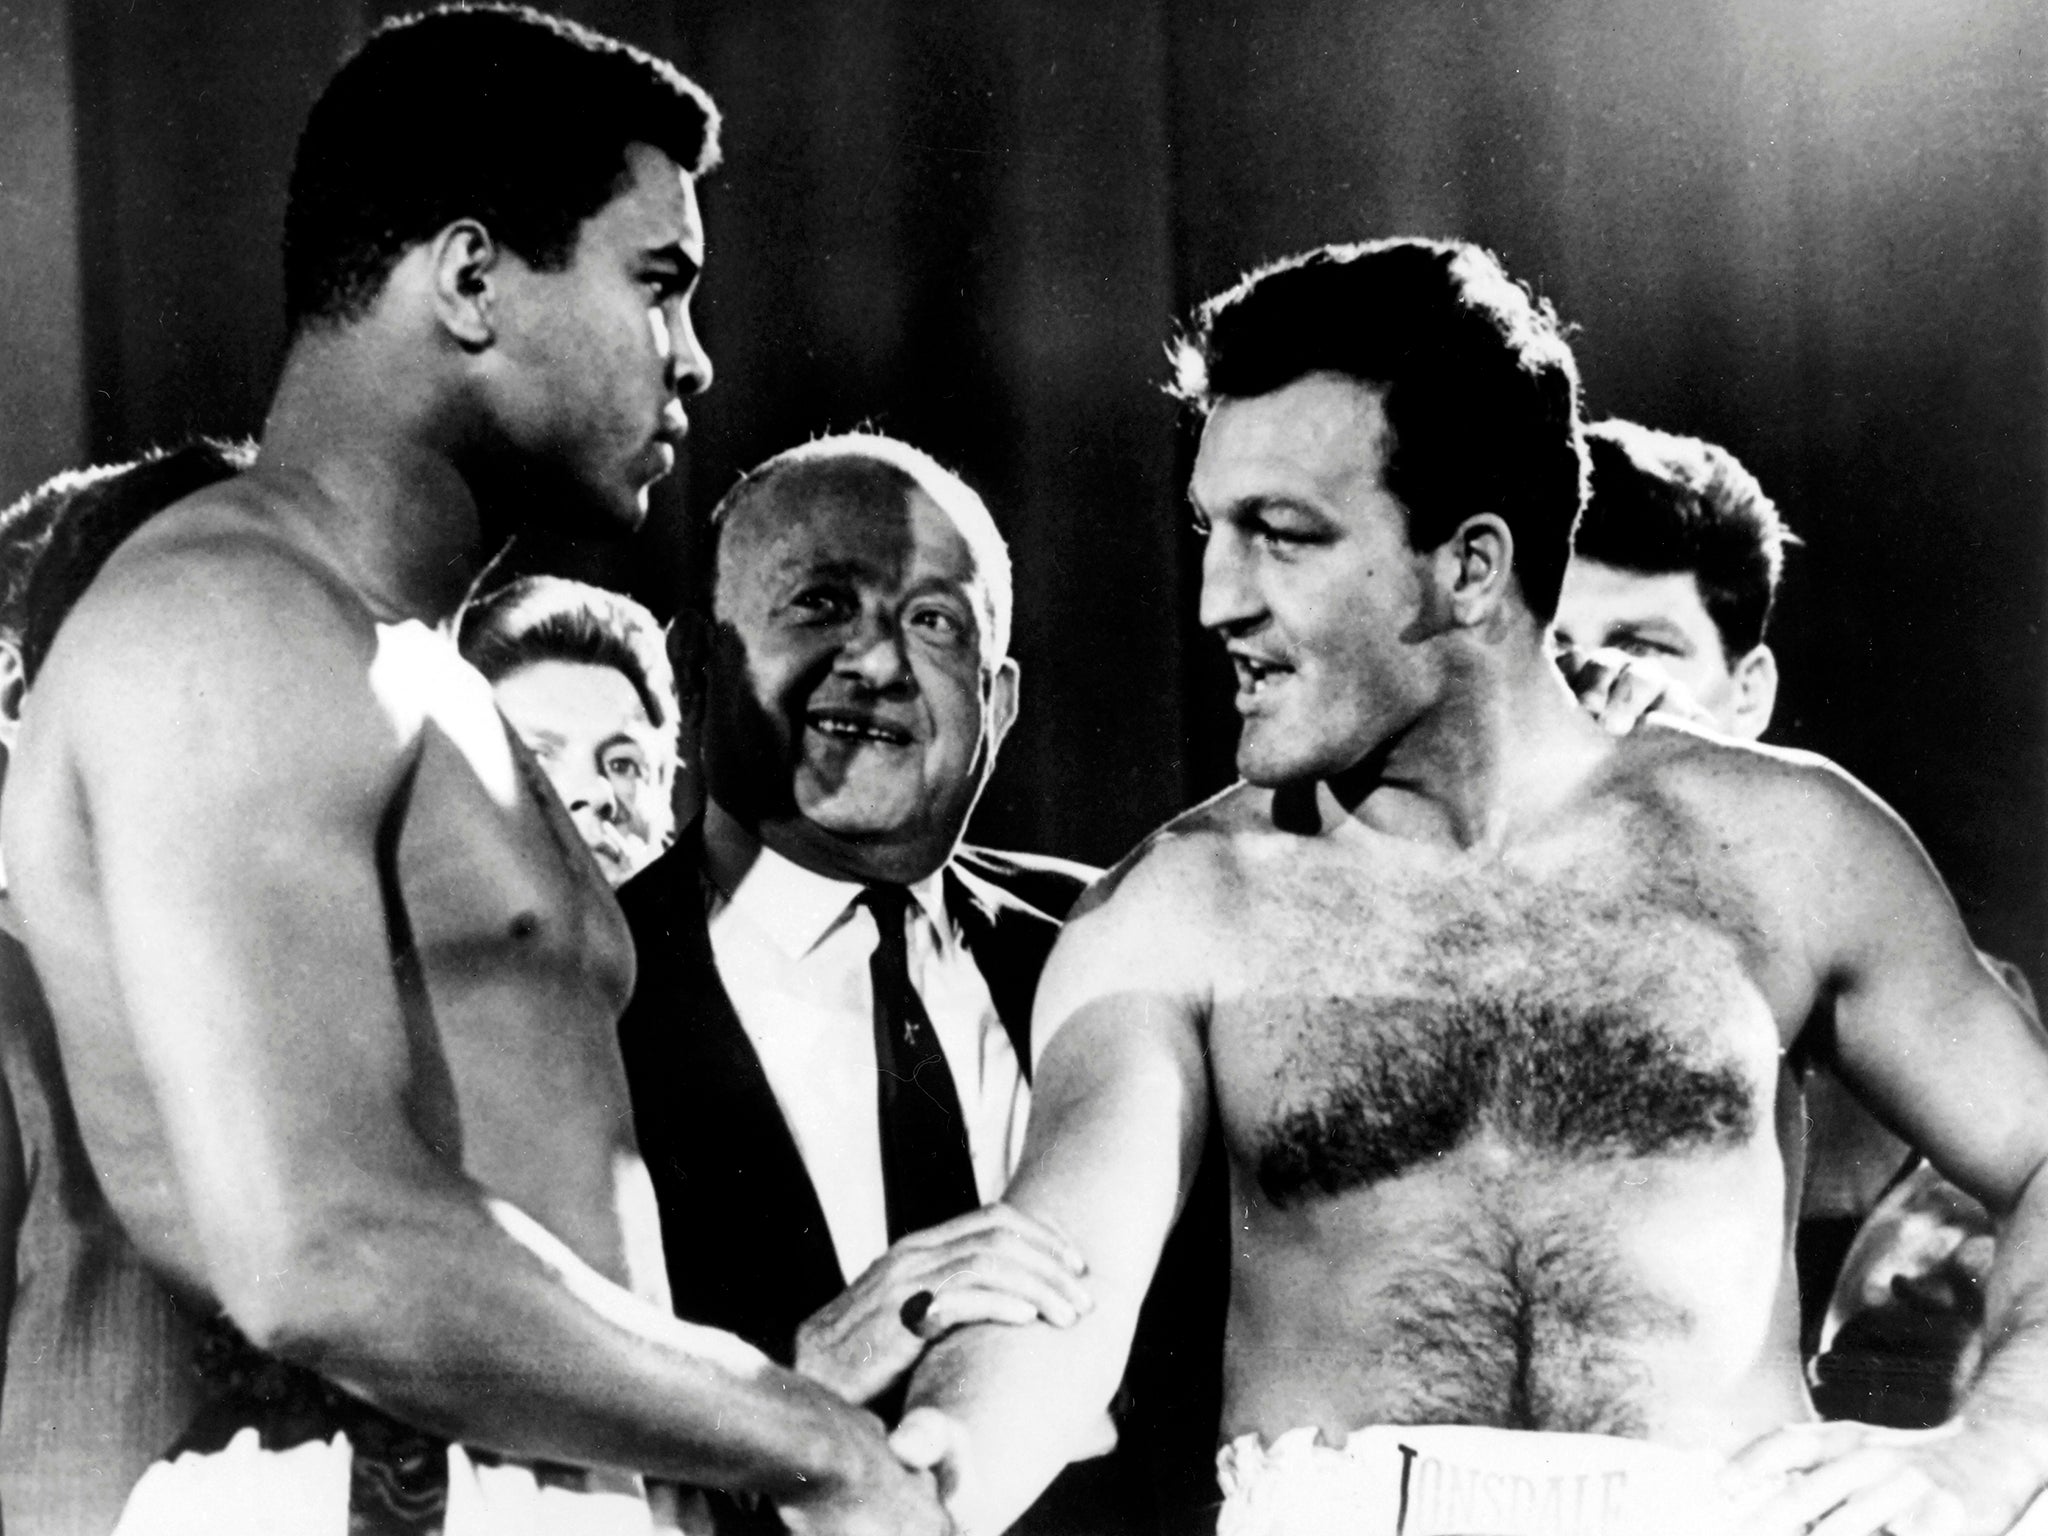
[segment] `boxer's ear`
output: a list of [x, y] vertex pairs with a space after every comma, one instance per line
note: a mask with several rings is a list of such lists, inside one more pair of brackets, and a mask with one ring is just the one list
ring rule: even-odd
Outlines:
[[501, 249], [481, 223], [464, 218], [446, 227], [433, 239], [429, 249], [434, 311], [441, 326], [465, 351], [483, 351], [496, 339], [501, 257]]
[[1769, 728], [1778, 686], [1778, 674], [1773, 653], [1767, 645], [1761, 643], [1735, 663], [1731, 670], [1733, 689], [1728, 733], [1746, 742], [1757, 740]]
[[1439, 578], [1451, 621], [1461, 627], [1480, 627], [1499, 611], [1508, 591], [1513, 555], [1513, 536], [1504, 520], [1490, 511], [1466, 518], [1436, 552]]

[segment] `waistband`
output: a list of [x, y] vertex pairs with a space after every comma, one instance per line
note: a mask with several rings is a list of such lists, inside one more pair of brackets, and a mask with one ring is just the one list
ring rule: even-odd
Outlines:
[[118, 1536], [227, 1536], [254, 1519], [253, 1531], [334, 1532], [336, 1536], [467, 1536], [508, 1531], [590, 1532], [592, 1536], [643, 1536], [652, 1529], [670, 1529], [679, 1505], [671, 1489], [649, 1490], [633, 1473], [514, 1460], [452, 1442], [402, 1422], [323, 1377], [259, 1351], [224, 1317], [205, 1324], [198, 1361], [208, 1400], [183, 1434], [142, 1476], [124, 1510]]
[[1323, 1444], [1315, 1427], [1292, 1429], [1267, 1444], [1257, 1435], [1241, 1436], [1218, 1452], [1218, 1479], [1225, 1498], [1217, 1536], [1732, 1536], [1735, 1518], [1718, 1485], [1719, 1457], [1619, 1437], [1455, 1426], [1371, 1426], [1351, 1432], [1340, 1447]]
[[636, 1477], [598, 1472], [544, 1482], [519, 1462], [475, 1459], [454, 1443], [411, 1464], [409, 1486], [393, 1482], [390, 1463], [338, 1431], [331, 1439], [302, 1441], [284, 1450], [266, 1448], [252, 1427], [243, 1429], [214, 1451], [188, 1451], [151, 1465], [129, 1495], [113, 1536], [393, 1536], [675, 1536], [682, 1531], [709, 1531], [708, 1523], [686, 1522], [675, 1498], [650, 1499]]

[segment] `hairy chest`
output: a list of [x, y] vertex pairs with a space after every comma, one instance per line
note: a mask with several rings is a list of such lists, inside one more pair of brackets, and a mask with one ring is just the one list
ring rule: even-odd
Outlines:
[[1704, 882], [1688, 866], [1611, 848], [1551, 863], [1505, 863], [1448, 875], [1297, 867], [1285, 897], [1249, 905], [1232, 947], [1230, 982], [1215, 995], [1210, 1040], [1226, 1137], [1269, 1201], [1283, 1207], [1388, 1181], [1484, 1141], [1498, 1157], [1549, 1162], [1678, 1156], [1747, 1144], [1769, 1117], [1779, 1038], [1773, 1010], [1751, 977], [1761, 938], [1738, 891]]

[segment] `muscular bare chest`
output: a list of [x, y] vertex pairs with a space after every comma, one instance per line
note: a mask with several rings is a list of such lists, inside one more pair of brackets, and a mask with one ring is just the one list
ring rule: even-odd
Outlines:
[[635, 968], [631, 942], [616, 902], [537, 765], [492, 715], [490, 724], [500, 737], [491, 743], [480, 775], [475, 752], [430, 731], [396, 844], [394, 865], [407, 931], [393, 936], [417, 955], [428, 984], [452, 999], [471, 987], [517, 986], [578, 994], [592, 1010], [616, 1012], [630, 995]]
[[480, 1182], [513, 1200], [600, 1268], [623, 1279], [626, 1237], [618, 1230], [619, 1168], [632, 1147], [630, 1115], [616, 1043], [616, 1021], [633, 987], [632, 942], [616, 903], [541, 772], [504, 726], [479, 679], [451, 676], [423, 731], [416, 763], [379, 858], [394, 967], [414, 1045], [416, 1113], [430, 1136]]
[[1776, 1021], [1749, 973], [1757, 934], [1738, 889], [1706, 879], [1682, 847], [1617, 821], [1522, 856], [1444, 869], [1314, 858], [1276, 875], [1285, 892], [1248, 905], [1233, 951], [1233, 983], [1216, 997], [1211, 1038], [1226, 1133], [1269, 1202], [1282, 1207], [1395, 1179], [1481, 1141], [1516, 1158], [1584, 1162], [1681, 1154], [1747, 1143], [1768, 1118], [1777, 1051]]
[[1712, 858], [1630, 816], [1492, 861], [1279, 859], [1250, 885], [1230, 940], [1209, 1024], [1213, 1082], [1250, 1237], [1234, 1288], [1230, 1380], [1233, 1422], [1268, 1429], [1307, 1411], [1332, 1425], [1383, 1420], [1645, 1433], [1680, 1399], [1722, 1400], [1761, 1356], [1777, 1285], [1782, 1172], [1774, 1138], [1780, 1081], [1778, 1008], [1754, 978], [1774, 965], [1752, 903]]

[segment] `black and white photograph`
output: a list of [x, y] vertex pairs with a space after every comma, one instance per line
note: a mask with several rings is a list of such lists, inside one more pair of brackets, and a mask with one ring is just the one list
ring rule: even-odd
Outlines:
[[2048, 229], [2048, 5], [1996, 0], [0, 0], [0, 1536], [2048, 1536]]

